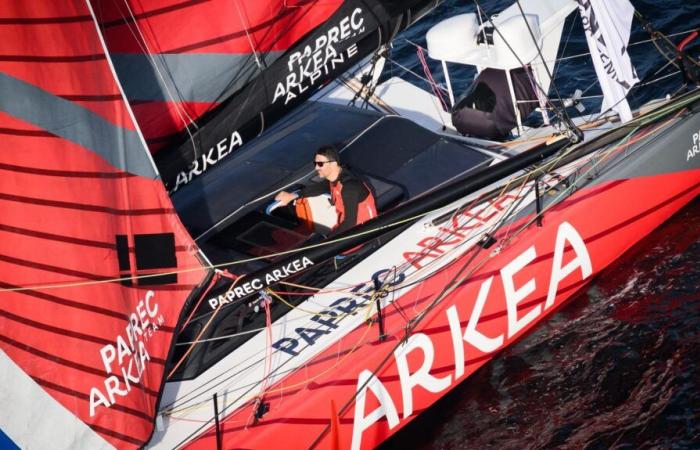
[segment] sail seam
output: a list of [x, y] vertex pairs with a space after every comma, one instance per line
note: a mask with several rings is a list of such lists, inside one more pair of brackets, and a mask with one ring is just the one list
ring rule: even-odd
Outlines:
[[[32, 376], [35, 381], [42, 386], [82, 400], [88, 401], [90, 400], [89, 395], [66, 387], [38, 377]], [[151, 421], [152, 417], [132, 408], [117, 404], [114, 404], [110, 407], [117, 411], [137, 417], [147, 421]], [[93, 425], [88, 423], [89, 427]]]
[[129, 210], [114, 208], [106, 206], [85, 204], [56, 200], [52, 200], [1, 193], [0, 194], [0, 200], [10, 201], [37, 205], [50, 206], [61, 208], [112, 214], [120, 216], [137, 216], [156, 215], [173, 214], [176, 212], [172, 209], [157, 208], [145, 209], [135, 209]]
[[[111, 317], [121, 320], [128, 320], [128, 315], [121, 313], [97, 306], [91, 304], [87, 304], [40, 292], [32, 290], [19, 291], [23, 294], [61, 305], [95, 313]], [[9, 283], [0, 282], [0, 286], [4, 289], [12, 289], [18, 287]], [[161, 326], [161, 329], [172, 332], [173, 328]]]
[[94, 178], [102, 180], [106, 179], [123, 178], [130, 178], [136, 176], [126, 172], [100, 172], [74, 171], [50, 169], [46, 169], [35, 167], [22, 166], [4, 163], [0, 163], [0, 170], [4, 170], [38, 175], [55, 176], [73, 178]]

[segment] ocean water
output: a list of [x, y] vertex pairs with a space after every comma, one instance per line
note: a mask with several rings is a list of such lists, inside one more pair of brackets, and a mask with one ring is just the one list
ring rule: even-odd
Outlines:
[[[382, 446], [383, 450], [415, 449], [522, 449], [573, 448], [577, 449], [700, 448], [700, 198], [696, 199], [599, 275], [554, 316], [513, 347], [508, 348]], [[632, 2], [660, 30], [669, 34], [700, 28], [700, 0], [682, 1]], [[435, 23], [454, 14], [474, 11], [472, 2], [447, 1], [432, 15], [398, 39], [393, 54], [402, 64], [410, 65], [416, 49], [403, 38], [424, 46], [423, 34]], [[564, 98], [591, 85], [594, 74], [590, 59], [574, 58], [560, 65], [555, 80]], [[640, 78], [650, 80], [668, 74], [670, 70], [655, 73], [666, 62], [649, 43], [629, 46]], [[635, 89], [630, 102], [633, 107], [653, 98], [673, 92], [679, 78], [672, 77]], [[578, 19], [565, 25], [564, 38], [572, 31], [563, 55], [568, 56], [588, 52]], [[465, 84], [474, 75], [470, 69], [450, 67], [453, 84]], [[511, 1], [483, 2], [491, 13], [500, 10]], [[601, 98], [591, 97], [585, 101], [589, 112], [596, 111]], [[636, 25], [631, 39], [634, 43], [648, 38]], [[700, 38], [686, 48], [693, 55], [700, 55]], [[443, 80], [438, 64], [429, 64], [438, 82]], [[586, 97], [601, 94], [597, 84], [586, 91]], [[675, 36], [676, 43], [685, 36]]]

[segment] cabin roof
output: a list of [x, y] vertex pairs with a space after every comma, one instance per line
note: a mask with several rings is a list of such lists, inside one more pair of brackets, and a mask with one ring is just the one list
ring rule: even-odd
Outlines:
[[379, 210], [424, 193], [481, 165], [490, 164], [491, 158], [460, 140], [436, 134], [404, 118], [382, 115], [374, 111], [319, 102], [308, 102], [293, 114], [279, 122], [253, 141], [197, 178], [173, 195], [173, 202], [183, 222], [195, 238], [213, 227], [223, 229], [253, 210], [262, 208], [271, 201], [275, 193], [290, 184], [299, 186], [314, 181], [315, 172], [311, 163], [318, 147], [325, 144], [336, 144], [341, 150], [343, 164], [371, 183], [375, 191]]

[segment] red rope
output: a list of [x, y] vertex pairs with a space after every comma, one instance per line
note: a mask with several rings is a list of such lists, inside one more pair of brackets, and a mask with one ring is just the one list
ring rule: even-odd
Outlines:
[[419, 46], [417, 49], [417, 54], [423, 68], [424, 73], [429, 82], [432, 90], [435, 95], [439, 100], [444, 111], [448, 111], [449, 110], [440, 90], [431, 73], [426, 61], [423, 49]]
[[679, 45], [677, 47], [679, 51], [683, 51], [686, 45], [696, 38], [699, 34], [698, 31], [693, 31], [690, 35], [683, 39]]
[[216, 271], [209, 284], [204, 292], [200, 297], [195, 306], [191, 311], [181, 328], [183, 331], [190, 322], [194, 314], [198, 309], [200, 305], [203, 300], [207, 295], [215, 284], [217, 283], [221, 276], [221, 273], [218, 271]]

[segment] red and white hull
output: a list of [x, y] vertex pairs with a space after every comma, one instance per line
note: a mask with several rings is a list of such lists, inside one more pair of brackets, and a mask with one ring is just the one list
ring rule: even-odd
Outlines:
[[[691, 152], [698, 139], [700, 117], [691, 114], [642, 131], [631, 142], [590, 155], [585, 162], [574, 162], [558, 172], [573, 179], [576, 190], [553, 191], [539, 227], [535, 219], [531, 184], [520, 186], [491, 201], [470, 208], [433, 226], [432, 220], [456, 208], [453, 204], [422, 219], [318, 294], [272, 325], [270, 334], [261, 333], [198, 378], [167, 385], [162, 405], [165, 428], [156, 434], [152, 444], [215, 449], [217, 434], [213, 419], [212, 393], [218, 390], [219, 436], [225, 448], [269, 448], [275, 442], [284, 442], [284, 448], [372, 448], [391, 436], [468, 376], [547, 317], [614, 260], [700, 193], [700, 158]], [[382, 304], [385, 339], [380, 339], [377, 321], [368, 324], [366, 318], [376, 314], [372, 277], [379, 277], [388, 288]], [[497, 242], [486, 250], [475, 242], [488, 230]], [[254, 419], [256, 405], [261, 402], [270, 407], [260, 419]], [[504, 220], [506, 212], [515, 212], [512, 219]]]

